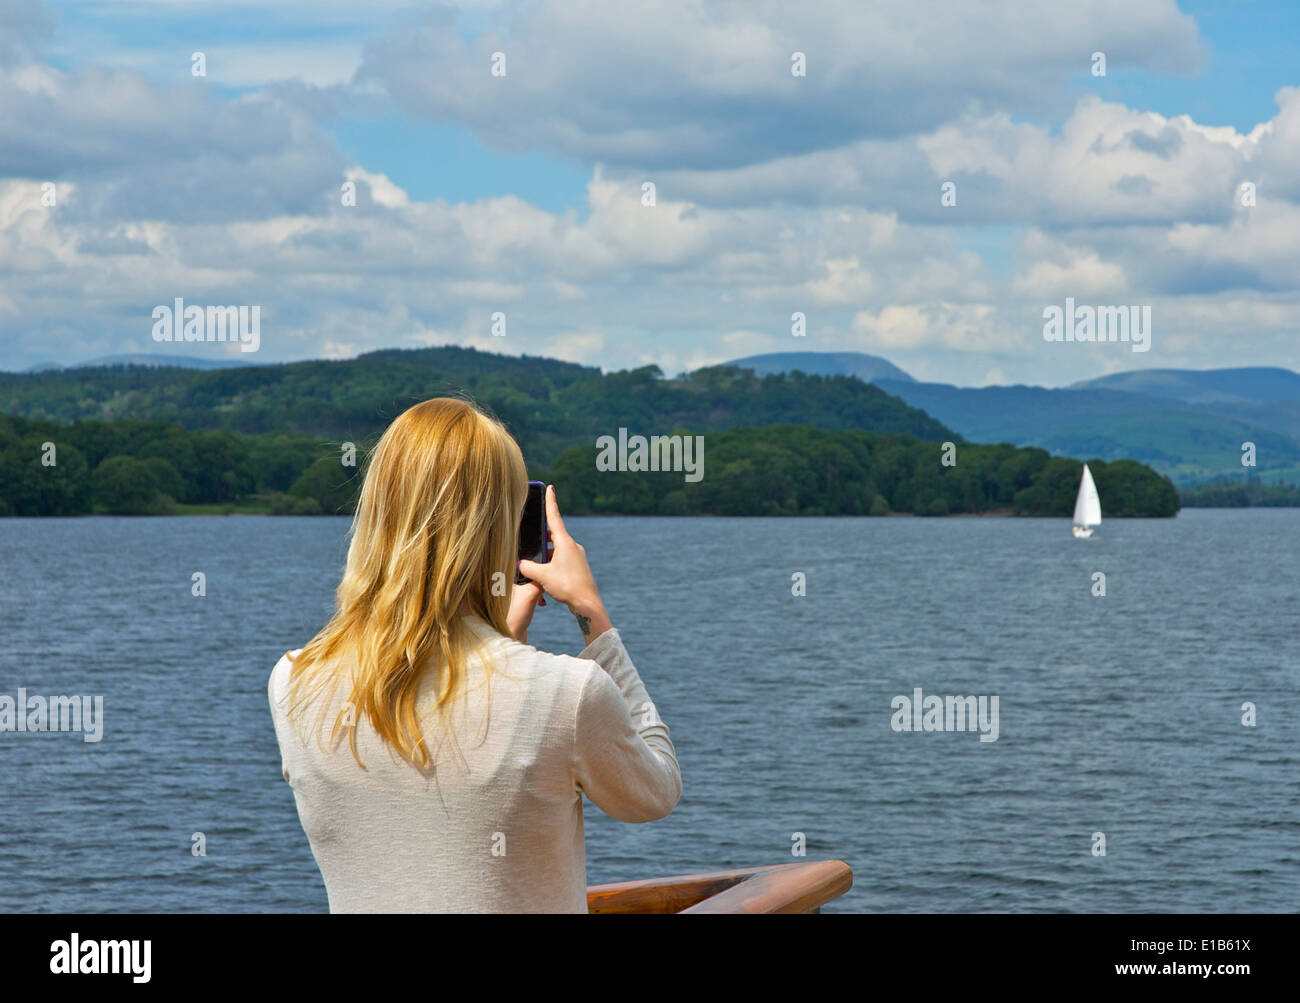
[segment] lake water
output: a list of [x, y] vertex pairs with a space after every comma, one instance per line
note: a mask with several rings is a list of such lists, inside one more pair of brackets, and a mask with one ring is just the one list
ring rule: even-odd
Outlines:
[[[1293, 911], [1300, 907], [1300, 510], [1187, 510], [1174, 520], [1108, 520], [1093, 541], [1073, 541], [1065, 519], [570, 519], [570, 529], [585, 546], [612, 615], [673, 737], [683, 774], [683, 798], [670, 818], [645, 825], [619, 824], [586, 805], [588, 878], [591, 883], [790, 861], [793, 833], [805, 834], [808, 858], [844, 858], [855, 871], [854, 889], [824, 911]], [[0, 733], [0, 911], [326, 911], [326, 894], [282, 775], [265, 692], [269, 672], [284, 651], [300, 646], [325, 622], [345, 552], [345, 519], [199, 517], [163, 519], [0, 520], [0, 694], [103, 694], [104, 735], [98, 744], [69, 733]], [[925, 694], [999, 696], [999, 739], [981, 743], [978, 732], [894, 732], [891, 700], [920, 688]], [[583, 643], [570, 615], [558, 604], [538, 611], [529, 642], [573, 654]], [[207, 597], [191, 596], [192, 573], [206, 574]], [[1256, 704], [1257, 726], [1242, 726], [1244, 702]], [[1106, 573], [1106, 596], [1091, 595], [1096, 571]], [[795, 572], [806, 575], [806, 596], [790, 594]], [[190, 853], [195, 832], [205, 834], [207, 856]], [[1106, 856], [1093, 855], [1093, 833], [1105, 833]]]

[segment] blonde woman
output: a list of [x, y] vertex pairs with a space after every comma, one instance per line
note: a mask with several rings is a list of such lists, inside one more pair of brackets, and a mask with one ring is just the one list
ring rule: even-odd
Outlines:
[[[681, 781], [674, 746], [602, 603], [582, 547], [566, 532], [552, 486], [545, 495], [553, 551], [549, 563], [517, 562], [531, 583], [514, 586], [518, 531], [528, 478], [519, 447], [500, 424], [462, 400], [432, 399], [409, 409], [392, 423], [370, 457], [333, 618], [308, 645], [281, 658], [270, 677], [269, 693], [285, 778], [293, 788], [299, 816], [324, 880], [331, 912], [587, 912], [582, 794], [616, 820], [643, 823], [669, 815], [680, 797]], [[588, 644], [578, 657], [544, 653], [526, 644], [527, 629], [544, 593], [568, 607]]]

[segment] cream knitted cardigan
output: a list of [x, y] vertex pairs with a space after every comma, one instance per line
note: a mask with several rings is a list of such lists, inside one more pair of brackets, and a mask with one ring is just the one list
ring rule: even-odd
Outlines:
[[[302, 824], [325, 883], [331, 912], [587, 912], [582, 794], [609, 815], [624, 822], [647, 822], [669, 815], [681, 795], [681, 778], [673, 744], [615, 628], [603, 632], [578, 657], [550, 654], [498, 634], [491, 625], [473, 615], [466, 619], [495, 668], [486, 679], [482, 657], [471, 658], [462, 695], [453, 713], [451, 738], [429, 723], [425, 735], [436, 765], [425, 772], [391, 752], [364, 719], [357, 724], [357, 745], [365, 770], [354, 759], [345, 737], [332, 748], [327, 736], [345, 697], [344, 686], [305, 713], [306, 742], [288, 716], [284, 700], [291, 662], [284, 656], [271, 674], [268, 690], [286, 780], [291, 784]], [[430, 681], [426, 680], [418, 705], [422, 720], [432, 722]]]

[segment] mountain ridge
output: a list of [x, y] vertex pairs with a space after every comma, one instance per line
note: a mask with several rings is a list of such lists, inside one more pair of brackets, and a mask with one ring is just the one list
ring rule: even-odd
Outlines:
[[141, 366], [159, 368], [176, 368], [206, 370], [244, 367], [264, 364], [252, 360], [232, 358], [228, 360], [197, 356], [145, 353], [124, 353], [94, 358], [66, 365], [50, 361], [41, 361], [19, 372], [26, 374], [117, 366]]
[[838, 375], [855, 376], [865, 382], [872, 382], [877, 379], [912, 381], [913, 377], [883, 357], [857, 352], [779, 352], [748, 356], [721, 364], [751, 369], [759, 376], [783, 372], [789, 372], [797, 369], [811, 375], [834, 376]]
[[[961, 387], [950, 384], [879, 378], [870, 381], [888, 393], [923, 411], [974, 441], [1036, 446], [1058, 454], [1139, 459], [1184, 485], [1242, 473], [1243, 444], [1255, 443], [1258, 467], [1252, 470], [1300, 484], [1300, 374], [1281, 367], [1242, 367], [1217, 370], [1138, 370], [1081, 381], [1063, 388], [1026, 385]], [[800, 367], [807, 373], [822, 369], [817, 356], [826, 355], [825, 369], [839, 368], [838, 353], [790, 353], [800, 355]]]

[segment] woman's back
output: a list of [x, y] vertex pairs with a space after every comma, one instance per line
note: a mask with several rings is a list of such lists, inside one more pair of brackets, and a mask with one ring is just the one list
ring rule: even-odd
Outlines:
[[586, 880], [581, 793], [609, 815], [633, 823], [667, 816], [681, 795], [681, 779], [672, 743], [617, 633], [611, 627], [577, 657], [548, 654], [503, 636], [477, 616], [467, 622], [494, 668], [486, 675], [481, 657], [469, 658], [464, 688], [447, 717], [455, 742], [433, 714], [433, 674], [422, 682], [417, 709], [433, 765], [421, 770], [386, 746], [361, 714], [356, 722], [357, 763], [346, 739], [331, 743], [329, 735], [348, 690], [343, 684], [304, 712], [305, 742], [286, 715], [285, 696], [292, 662], [283, 657], [271, 675], [269, 692], [285, 777], [293, 787], [300, 817], [325, 881], [331, 912], [586, 912]]

